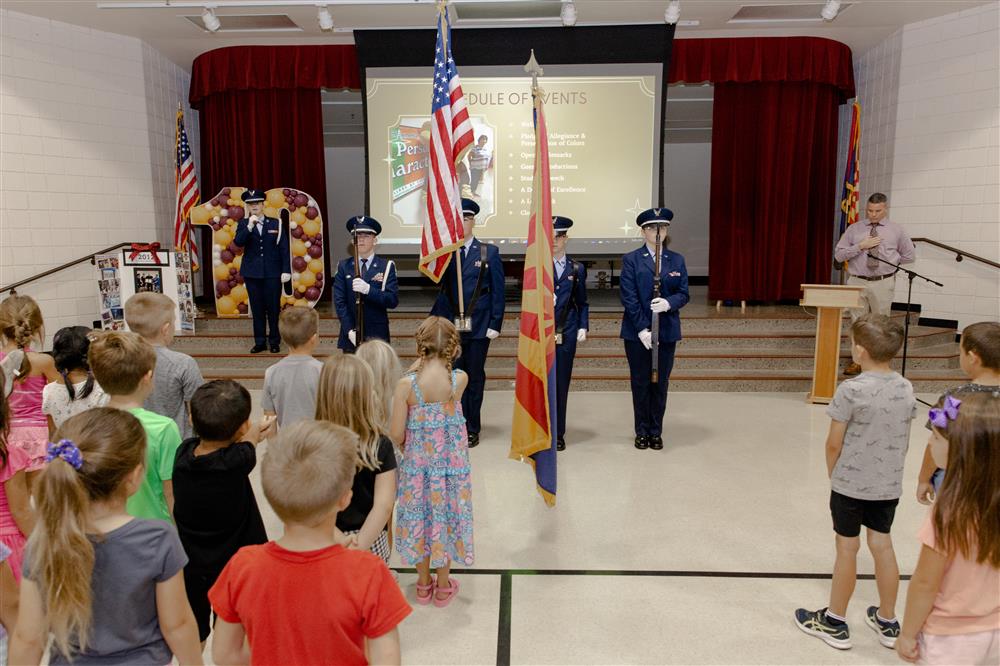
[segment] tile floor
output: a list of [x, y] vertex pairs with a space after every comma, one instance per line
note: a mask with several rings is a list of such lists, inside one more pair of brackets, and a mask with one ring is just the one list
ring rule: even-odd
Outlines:
[[[495, 390], [486, 395], [482, 444], [472, 451], [477, 573], [459, 571], [462, 594], [448, 609], [418, 606], [400, 628], [404, 664], [901, 664], [893, 652], [882, 647], [862, 620], [866, 605], [877, 602], [874, 581], [860, 580], [849, 613], [854, 649], [843, 653], [799, 632], [791, 619], [794, 608], [826, 606], [833, 552], [823, 447], [829, 421], [822, 406], [808, 404], [798, 394], [678, 393], [669, 397], [663, 452], [633, 449], [629, 393], [580, 392], [570, 395], [568, 450], [560, 455], [558, 506], [550, 510], [536, 494], [530, 466], [507, 459], [513, 393]], [[901, 573], [909, 576], [915, 565], [919, 546], [914, 535], [926, 511], [912, 496], [926, 435], [922, 406], [911, 433], [904, 488], [893, 530]], [[281, 527], [257, 489], [270, 536], [279, 536]], [[412, 603], [415, 575], [403, 572], [399, 579]], [[858, 573], [872, 574], [871, 558], [862, 550]], [[904, 609], [906, 583], [902, 583], [897, 611]]]

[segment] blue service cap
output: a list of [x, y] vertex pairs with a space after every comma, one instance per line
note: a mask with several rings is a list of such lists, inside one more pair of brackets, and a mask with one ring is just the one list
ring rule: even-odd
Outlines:
[[347, 230], [351, 233], [372, 233], [376, 235], [380, 234], [382, 230], [380, 223], [374, 218], [361, 215], [350, 218], [346, 224]]
[[552, 220], [553, 222], [553, 228], [556, 233], [565, 233], [569, 228], [573, 226], [573, 220], [567, 217], [557, 216], [553, 216]]
[[249, 188], [242, 193], [241, 198], [245, 203], [254, 203], [266, 201], [266, 196], [264, 191], [251, 188]]
[[664, 224], [669, 225], [674, 216], [673, 211], [667, 208], [651, 208], [639, 214], [636, 219], [636, 224], [641, 227], [651, 224]]
[[462, 198], [461, 201], [463, 217], [469, 215], [475, 216], [480, 213], [480, 207], [474, 200], [467, 198]]

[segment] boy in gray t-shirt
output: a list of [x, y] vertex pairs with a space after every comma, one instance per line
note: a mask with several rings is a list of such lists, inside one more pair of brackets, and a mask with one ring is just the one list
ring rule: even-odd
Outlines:
[[893, 648], [900, 629], [895, 613], [899, 574], [890, 534], [896, 506], [902, 493], [902, 478], [911, 422], [917, 410], [911, 383], [892, 369], [889, 364], [903, 343], [903, 327], [883, 315], [870, 315], [858, 320], [852, 327], [852, 358], [863, 368], [861, 374], [840, 384], [827, 411], [832, 420], [826, 443], [826, 461], [831, 484], [830, 506], [836, 542], [836, 556], [829, 607], [816, 611], [796, 609], [795, 620], [801, 630], [840, 650], [852, 647], [845, 613], [856, 583], [856, 562], [862, 524], [867, 528], [866, 540], [873, 557], [881, 605], [867, 608], [866, 622], [877, 634], [882, 646]]
[[127, 325], [155, 348], [157, 358], [153, 378], [153, 390], [143, 405], [145, 409], [173, 419], [177, 425], [183, 440], [194, 436], [190, 418], [189, 403], [195, 391], [205, 382], [196, 361], [189, 355], [169, 349], [174, 339], [174, 330], [176, 315], [174, 301], [162, 293], [142, 292], [130, 297], [123, 308]]
[[297, 306], [283, 310], [279, 318], [279, 331], [282, 338], [289, 346], [291, 351], [288, 355], [266, 370], [261, 402], [265, 415], [276, 415], [279, 428], [304, 419], [315, 418], [316, 400], [320, 373], [323, 364], [312, 356], [318, 343], [318, 313], [312, 308]]

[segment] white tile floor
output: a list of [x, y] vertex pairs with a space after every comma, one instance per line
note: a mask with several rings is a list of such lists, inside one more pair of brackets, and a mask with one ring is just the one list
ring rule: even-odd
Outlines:
[[[855, 648], [845, 654], [799, 632], [791, 618], [796, 606], [824, 607], [830, 585], [826, 579], [768, 577], [785, 573], [828, 575], [832, 567], [833, 545], [823, 447], [829, 421], [822, 406], [807, 404], [799, 394], [676, 393], [669, 398], [663, 452], [637, 451], [632, 446], [631, 401], [628, 393], [577, 392], [570, 396], [568, 450], [560, 455], [558, 505], [550, 510], [536, 494], [530, 466], [507, 459], [513, 393], [489, 391], [485, 400], [482, 444], [473, 450], [476, 570], [517, 570], [510, 580], [509, 644], [499, 648], [515, 664], [806, 664], [899, 664], [894, 652], [881, 647], [863, 621], [864, 607], [876, 601], [874, 581], [860, 581], [849, 614]], [[497, 664], [500, 639], [501, 574], [494, 572], [458, 574], [463, 585], [460, 597], [447, 609], [418, 606], [400, 628], [405, 664]], [[901, 572], [908, 576], [915, 566], [919, 546], [914, 535], [926, 510], [913, 499], [916, 475], [926, 438], [923, 407], [912, 427], [904, 487], [893, 531]], [[258, 496], [271, 537], [280, 535], [280, 526], [258, 489]], [[758, 573], [757, 577], [673, 575], [669, 572]], [[588, 570], [575, 575], [535, 575], [521, 570]], [[412, 602], [414, 575], [403, 573], [399, 579]], [[858, 572], [872, 574], [871, 558], [862, 550]], [[613, 575], [601, 572], [667, 572], [653, 576]], [[902, 584], [897, 612], [903, 609], [906, 585]]]

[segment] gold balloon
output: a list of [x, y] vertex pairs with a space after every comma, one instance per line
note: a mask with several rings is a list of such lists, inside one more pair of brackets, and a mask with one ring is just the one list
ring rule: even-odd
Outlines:
[[308, 307], [310, 303], [309, 302], [309, 301], [303, 298], [299, 299], [295, 299], [294, 304], [297, 306]]
[[231, 289], [230, 296], [232, 298], [238, 303], [245, 302], [248, 300], [248, 293], [245, 284], [239, 284]]
[[298, 225], [303, 225], [307, 219], [304, 212], [300, 209], [291, 213], [290, 219]]
[[282, 189], [272, 189], [266, 193], [266, 205], [272, 207], [279, 207], [286, 201]]
[[274, 207], [269, 206], [265, 206], [263, 212], [265, 216], [273, 218], [278, 218], [278, 209]]
[[229, 266], [223, 263], [219, 263], [214, 266], [213, 271], [214, 278], [217, 280], [223, 280], [229, 278]]
[[223, 228], [215, 232], [213, 238], [215, 245], [225, 248], [233, 241], [233, 237], [227, 229]]
[[302, 224], [303, 231], [306, 235], [310, 236], [314, 236], [320, 232], [320, 224], [318, 219], [310, 220], [306, 219]]
[[242, 262], [243, 258], [243, 255], [236, 255], [231, 265], [239, 270], [241, 267]]
[[303, 241], [296, 239], [292, 239], [291, 244], [291, 249], [293, 256], [305, 256], [307, 252], [307, 249]]
[[237, 305], [236, 301], [228, 295], [220, 298], [216, 301], [218, 314], [223, 315], [229, 315], [238, 314]]
[[208, 225], [214, 215], [211, 209], [206, 209], [204, 206], [200, 205], [191, 210], [191, 221], [193, 225]]
[[313, 259], [308, 262], [308, 270], [315, 274], [319, 274], [323, 271], [324, 265], [322, 260], [318, 259]]
[[315, 273], [309, 271], [305, 271], [300, 274], [299, 280], [297, 282], [298, 286], [310, 287], [314, 285], [316, 281]]

